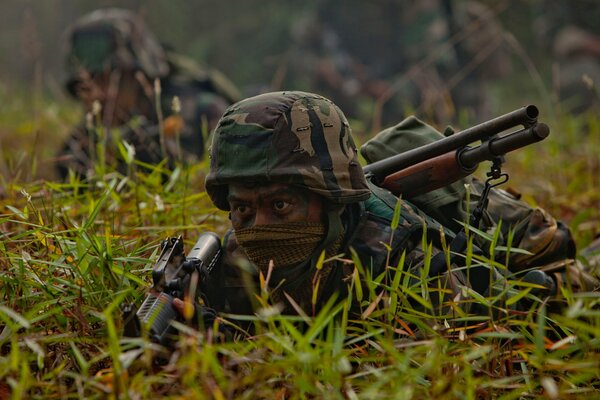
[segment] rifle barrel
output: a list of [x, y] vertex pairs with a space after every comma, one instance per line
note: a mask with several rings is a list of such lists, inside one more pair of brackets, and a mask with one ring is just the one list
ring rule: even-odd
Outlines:
[[460, 164], [465, 170], [469, 170], [475, 167], [481, 162], [487, 160], [495, 156], [501, 156], [515, 150], [545, 139], [549, 134], [549, 127], [543, 123], [539, 124], [505, 136], [491, 139], [487, 142], [478, 147], [472, 148], [467, 147], [458, 153], [457, 158]]
[[453, 135], [428, 144], [367, 165], [362, 169], [365, 173], [373, 176], [376, 182], [384, 179], [387, 175], [434, 157], [462, 148], [475, 141], [482, 140], [519, 125], [523, 125], [526, 129], [536, 124], [539, 113], [538, 108], [532, 104], [513, 111], [477, 125], [466, 129]]

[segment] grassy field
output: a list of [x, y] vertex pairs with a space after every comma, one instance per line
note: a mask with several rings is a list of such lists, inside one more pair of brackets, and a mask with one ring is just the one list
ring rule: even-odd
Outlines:
[[[506, 291], [494, 297], [473, 300], [498, 310], [492, 318], [471, 318], [451, 303], [444, 312], [431, 305], [432, 294], [425, 284], [410, 287], [403, 265], [392, 265], [384, 276], [367, 278], [367, 286], [357, 283], [364, 270], [357, 263], [350, 297], [361, 304], [361, 318], [349, 313], [346, 302], [328, 305], [313, 319], [282, 317], [269, 304], [267, 292], [259, 300], [263, 306], [252, 319], [256, 331], [252, 338], [222, 343], [210, 336], [183, 326], [179, 343], [166, 366], [158, 367], [150, 362], [154, 346], [145, 339], [123, 340], [120, 306], [126, 302], [141, 303], [149, 286], [152, 263], [157, 257], [160, 241], [168, 236], [183, 235], [188, 249], [201, 231], [224, 232], [228, 224], [227, 215], [215, 209], [202, 189], [207, 163], [168, 171], [159, 166], [144, 173], [132, 163], [126, 176], [97, 165], [96, 176], [87, 183], [74, 179], [63, 182], [56, 181], [52, 172], [52, 155], [79, 113], [72, 104], [58, 104], [42, 99], [12, 98], [0, 89], [0, 97], [7, 106], [0, 122], [2, 151], [0, 213], [0, 399], [98, 398], [141, 399], [168, 398], [234, 398], [445, 399], [596, 398], [600, 391], [600, 294], [574, 294], [565, 288], [567, 307], [559, 314], [536, 304], [520, 314], [503, 310], [518, 298]], [[555, 112], [548, 120], [553, 132], [550, 139], [508, 157], [506, 169], [511, 175], [510, 185], [520, 189], [525, 199], [547, 209], [570, 225], [580, 246], [585, 246], [600, 230], [600, 121], [596, 115], [569, 116]], [[529, 289], [516, 286], [523, 294]]]

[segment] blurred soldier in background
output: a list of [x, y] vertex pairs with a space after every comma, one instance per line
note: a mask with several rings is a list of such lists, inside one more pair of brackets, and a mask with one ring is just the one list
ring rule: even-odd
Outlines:
[[[186, 57], [167, 51], [147, 28], [141, 18], [131, 11], [119, 9], [106, 9], [95, 11], [79, 19], [67, 31], [67, 90], [83, 104], [87, 113], [87, 120], [78, 125], [66, 140], [58, 158], [59, 175], [65, 177], [70, 169], [84, 176], [91, 170], [97, 157], [104, 157], [107, 164], [119, 165], [117, 145], [121, 141], [127, 141], [135, 150], [135, 158], [143, 163], [157, 164], [166, 158], [170, 160], [195, 161], [203, 157], [205, 139], [227, 106], [238, 99], [237, 88], [220, 73], [200, 66]], [[101, 154], [96, 148], [99, 142], [105, 147]]]
[[594, 108], [597, 110], [600, 105], [600, 92], [597, 86], [600, 82], [600, 36], [573, 26], [568, 26], [560, 30], [554, 43], [554, 54], [558, 64], [558, 84], [559, 98], [565, 106], [567, 111], [578, 113]]
[[554, 78], [554, 88], [557, 93], [557, 98], [562, 104], [565, 112], [580, 113], [589, 110], [597, 110], [600, 105], [600, 92], [598, 88], [600, 84], [600, 11], [600, 4], [595, 0], [563, 1], [553, 0], [544, 0], [536, 2], [532, 11], [537, 17], [535, 25], [538, 38], [541, 46], [545, 46], [547, 51], [553, 55], [555, 61]]
[[[301, 83], [327, 95], [346, 110], [351, 118], [368, 119], [355, 101], [352, 108], [346, 105], [349, 96], [378, 101], [386, 107], [375, 116], [384, 125], [396, 123], [407, 114], [415, 112], [426, 119], [444, 123], [454, 120], [458, 111], [465, 110], [472, 116], [483, 119], [491, 116], [487, 83], [510, 72], [511, 66], [502, 28], [496, 19], [505, 3], [491, 9], [476, 1], [456, 2], [449, 0], [403, 1], [393, 0], [380, 0], [369, 2], [326, 0], [320, 3], [315, 16], [309, 15], [295, 26], [292, 32], [298, 52], [289, 57], [290, 73], [305, 79], [312, 76], [312, 81]], [[300, 53], [306, 62], [298, 63]]]

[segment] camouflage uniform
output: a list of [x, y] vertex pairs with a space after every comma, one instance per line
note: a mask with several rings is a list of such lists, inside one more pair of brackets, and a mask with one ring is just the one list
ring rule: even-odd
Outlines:
[[[396, 266], [401, 255], [405, 254], [404, 270], [412, 271], [413, 281], [421, 280], [425, 256], [424, 246], [432, 245], [433, 256], [437, 255], [442, 247], [442, 232], [450, 240], [455, 234], [403, 200], [398, 227], [392, 231], [393, 212], [398, 199], [385, 190], [367, 181], [357, 160], [357, 150], [352, 139], [349, 125], [341, 111], [330, 101], [318, 95], [301, 92], [277, 92], [252, 97], [231, 106], [223, 116], [213, 135], [210, 172], [206, 180], [206, 190], [216, 206], [228, 211], [228, 185], [242, 182], [283, 183], [306, 189], [320, 195], [330, 207], [327, 213], [327, 230], [322, 241], [305, 261], [292, 268], [279, 270], [275, 264], [269, 284], [275, 300], [286, 304], [284, 311], [293, 312], [283, 292], [292, 298], [306, 313], [311, 314], [332, 295], [344, 296], [353, 271], [352, 267], [336, 258], [317, 270], [317, 260], [323, 250], [328, 259], [338, 253], [350, 259], [350, 248], [355, 251], [362, 265], [372, 277], [385, 273], [388, 265]], [[214, 273], [204, 289], [213, 308], [236, 313], [253, 313], [253, 300], [258, 290], [258, 268], [250, 262], [244, 247], [240, 246], [236, 231], [231, 230], [224, 239], [225, 255], [223, 263]], [[441, 275], [441, 287], [446, 288], [454, 300], [460, 300], [463, 294], [462, 287], [469, 286], [481, 294], [489, 293], [489, 281], [500, 283], [505, 279], [493, 268], [471, 268], [468, 281], [455, 263]], [[316, 305], [310, 302], [316, 296]]]
[[[322, 243], [300, 267], [300, 271], [274, 271], [269, 286], [278, 288], [274, 293], [275, 299], [286, 301], [280, 292], [285, 291], [309, 314], [313, 312], [310, 306], [315, 278], [321, 280], [317, 303], [321, 303], [334, 293], [342, 294], [346, 288], [346, 282], [352, 271], [341, 261], [329, 261], [317, 274], [316, 261], [322, 250], [329, 256], [345, 253], [349, 257], [349, 248], [354, 248], [363, 265], [373, 277], [385, 271], [388, 252], [383, 243], [392, 243], [390, 264], [396, 262], [403, 251], [407, 253], [406, 264], [418, 269], [422, 265], [423, 255], [421, 244], [424, 228], [439, 243], [440, 226], [419, 216], [407, 203], [402, 206], [401, 222], [393, 234], [390, 226], [396, 198], [385, 200], [373, 193], [363, 174], [357, 159], [357, 149], [352, 139], [349, 125], [340, 109], [322, 96], [301, 92], [277, 92], [249, 98], [230, 107], [222, 118], [214, 133], [211, 154], [211, 168], [206, 180], [206, 190], [217, 207], [228, 211], [227, 192], [229, 183], [253, 181], [268, 183], [286, 183], [315, 192], [329, 203], [345, 208], [342, 217], [336, 209], [328, 212], [328, 230]], [[258, 284], [258, 270], [249, 263], [243, 248], [238, 245], [235, 231], [231, 231], [225, 237], [224, 246], [226, 250], [223, 266], [213, 275], [207, 289], [211, 307], [236, 313], [251, 313], [253, 308], [252, 299]], [[341, 232], [341, 243], [335, 243]], [[285, 311], [292, 311], [288, 304]]]
[[[477, 228], [491, 234], [499, 227], [499, 245], [505, 245], [512, 231], [511, 247], [528, 251], [529, 254], [514, 252], [510, 254], [507, 267], [514, 274], [521, 275], [535, 268], [552, 273], [555, 281], [561, 282], [567, 279], [566, 274], [571, 278], [574, 287], [581, 290], [593, 290], [599, 287], [598, 280], [580, 263], [575, 261], [576, 255], [576, 246], [569, 228], [562, 222], [556, 220], [546, 211], [538, 207], [533, 208], [519, 199], [519, 195], [514, 190], [508, 191], [492, 187], [489, 195], [487, 206], [480, 224]], [[447, 227], [456, 232], [463, 228], [459, 221], [468, 221], [468, 210], [473, 210], [483, 190], [483, 182], [473, 177], [467, 177], [440, 189], [408, 199], [415, 205]], [[360, 152], [368, 162], [374, 162], [432, 142], [445, 136], [415, 117], [409, 117], [392, 127], [388, 128], [363, 145]], [[477, 243], [483, 250], [488, 247], [482, 237], [475, 237]], [[470, 203], [465, 203], [467, 187], [471, 188]], [[505, 253], [496, 256], [498, 262], [504, 263]], [[444, 133], [450, 135], [454, 132], [449, 126]], [[583, 252], [591, 256], [593, 246]]]
[[[166, 156], [171, 159], [178, 158], [191, 161], [202, 159], [204, 150], [204, 138], [216, 124], [226, 107], [239, 99], [237, 89], [220, 73], [200, 66], [190, 59], [164, 49], [137, 15], [127, 10], [115, 9], [96, 10], [81, 18], [67, 30], [68, 46], [66, 59], [68, 78], [66, 86], [70, 94], [76, 97], [76, 87], [83, 78], [92, 79], [100, 74], [117, 73], [118, 79], [127, 74], [135, 77], [134, 88], [123, 88], [122, 82], [118, 82], [118, 97], [123, 91], [131, 90], [139, 95], [137, 103], [129, 109], [125, 110], [126, 118], [115, 126], [95, 118], [77, 126], [67, 139], [59, 155], [59, 173], [64, 177], [70, 168], [83, 175], [92, 167], [94, 150], [98, 137], [98, 131], [105, 131], [108, 162], [117, 164], [118, 151], [116, 143], [123, 139], [135, 147], [137, 160], [154, 165], [165, 158], [160, 143], [160, 127], [164, 131]], [[160, 105], [162, 127], [159, 124], [159, 116], [156, 110], [154, 80], [159, 80], [161, 88]], [[175, 95], [179, 100], [179, 106], [172, 106]], [[102, 108], [111, 107], [105, 100]]]

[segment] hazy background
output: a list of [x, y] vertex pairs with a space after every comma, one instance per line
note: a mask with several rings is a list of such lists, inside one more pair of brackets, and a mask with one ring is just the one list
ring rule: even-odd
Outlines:
[[[78, 105], [66, 95], [63, 86], [63, 32], [68, 25], [84, 14], [97, 8], [118, 6], [136, 11], [144, 17], [149, 27], [165, 45], [223, 72], [247, 95], [272, 90], [294, 89], [314, 91], [329, 96], [347, 113], [358, 135], [370, 135], [412, 113], [440, 127], [452, 123], [462, 127], [530, 103], [538, 105], [545, 120], [552, 119], [565, 103], [560, 103], [561, 61], [554, 51], [557, 35], [568, 25], [599, 36], [600, 0], [483, 0], [477, 3], [489, 10], [490, 19], [469, 31], [459, 10], [474, 2], [455, 0], [400, 1], [396, 0], [309, 0], [305, 1], [271, 0], [224, 1], [148, 0], [103, 1], [81, 0], [0, 0], [0, 100], [5, 104], [0, 109], [0, 144], [5, 151], [19, 141], [35, 138], [36, 151], [49, 152], [67, 133], [68, 127], [82, 117]], [[584, 81], [584, 73], [577, 69], [574, 79], [587, 99], [599, 99], [594, 72]], [[448, 27], [446, 6], [450, 6], [455, 17], [453, 30]], [[600, 59], [591, 60], [597, 70]]]
[[[328, 9], [329, 17], [355, 14], [362, 19], [363, 26], [350, 25], [337, 31], [352, 32], [357, 38], [363, 30], [366, 35], [374, 29], [373, 25], [381, 25], [394, 22], [369, 17], [367, 12], [374, 7], [399, 13], [404, 10], [391, 8], [397, 3], [410, 10], [413, 4], [426, 4], [431, 0], [410, 1], [386, 0], [356, 1], [327, 0], [323, 1], [255, 0], [236, 1], [208, 0], [191, 1], [181, 0], [118, 0], [0, 0], [0, 75], [2, 84], [30, 83], [37, 63], [42, 70], [44, 86], [51, 87], [62, 79], [62, 33], [66, 27], [80, 16], [97, 8], [116, 6], [135, 10], [144, 16], [151, 30], [165, 43], [184, 53], [221, 69], [243, 88], [252, 85], [261, 85], [270, 82], [290, 45], [298, 40], [294, 35], [304, 20], [315, 20], [318, 9]], [[596, 0], [525, 0], [493, 1], [487, 0], [479, 2], [500, 10], [495, 17], [506, 31], [517, 39], [541, 74], [545, 74], [552, 61], [552, 39], [559, 26], [571, 23], [598, 31], [597, 15], [600, 2]], [[519, 54], [511, 55], [515, 72], [519, 73], [526, 69]], [[362, 43], [364, 51], [376, 44], [367, 35]], [[466, 1], [455, 0], [451, 2], [455, 8]], [[397, 56], [389, 54], [389, 63]], [[552, 82], [545, 82], [550, 89]], [[419, 41], [415, 39], [415, 46], [419, 46]], [[383, 11], [382, 16], [391, 14]]]

